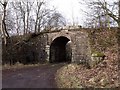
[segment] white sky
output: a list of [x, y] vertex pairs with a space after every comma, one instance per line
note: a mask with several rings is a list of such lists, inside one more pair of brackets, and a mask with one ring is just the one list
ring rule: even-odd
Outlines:
[[52, 0], [51, 5], [55, 5], [54, 6], [61, 14], [62, 12], [62, 15], [66, 17], [66, 18], [69, 22], [73, 23], [73, 21], [78, 24], [81, 25], [83, 24], [83, 21], [84, 17], [82, 11], [81, 13], [81, 9], [85, 9], [83, 5], [82, 7], [79, 2], [81, 1], [79, 0]]
[[[66, 21], [73, 23], [73, 21], [77, 24], [82, 25], [83, 27], [84, 21], [86, 18], [86, 16], [84, 12], [82, 11], [88, 11], [89, 13], [89, 11], [86, 7], [84, 3], [82, 4], [79, 3], [85, 1], [83, 0], [52, 0], [51, 3], [51, 5], [54, 5], [57, 10], [64, 16], [66, 16], [64, 17], [68, 20]], [[105, 0], [110, 3], [115, 1], [117, 0]], [[89, 1], [91, 0], [89, 0], [87, 0]], [[93, 1], [95, 0], [92, 0]]]
[[[50, 3], [50, 6], [54, 6], [56, 9], [57, 10], [67, 19], [67, 22], [70, 22], [71, 25], [74, 21], [76, 24], [82, 25], [83, 23], [83, 19], [85, 19], [84, 15], [83, 14], [85, 13], [81, 12], [81, 8], [82, 10], [85, 9], [83, 4], [82, 6], [79, 2], [83, 0], [49, 0], [51, 1], [47, 0], [44, 1], [48, 1], [48, 3]], [[11, 1], [23, 1], [21, 0], [8, 0]], [[31, 1], [35, 1], [33, 0], [28, 0]]]
[[[87, 11], [84, 4], [82, 4], [78, 3], [83, 1], [81, 0], [50, 0], [49, 2], [48, 0], [48, 4], [50, 1], [50, 6], [54, 6], [67, 20], [67, 22], [70, 22], [72, 24], [74, 22], [77, 24], [84, 26], [83, 25], [84, 22], [83, 22], [86, 18], [85, 17], [85, 13], [81, 11], [84, 10], [82, 11]], [[10, 0], [13, 1], [21, 1], [19, 0]], [[105, 0], [109, 2], [110, 2], [110, 0]], [[116, 1], [117, 0], [113, 0], [111, 1]], [[34, 0], [30, 0], [28, 1], [32, 1]]]

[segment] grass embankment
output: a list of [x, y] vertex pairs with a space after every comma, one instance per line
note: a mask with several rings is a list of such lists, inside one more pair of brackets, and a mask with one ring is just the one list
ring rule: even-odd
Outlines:
[[118, 65], [117, 61], [109, 60], [104, 60], [103, 62], [99, 63], [99, 65], [93, 68], [89, 69], [82, 65], [72, 64], [67, 65], [58, 70], [56, 75], [56, 79], [58, 86], [58, 87], [63, 88], [83, 88], [87, 87], [104, 88], [111, 88], [118, 87], [120, 83], [119, 82], [119, 77], [118, 73], [119, 73]]

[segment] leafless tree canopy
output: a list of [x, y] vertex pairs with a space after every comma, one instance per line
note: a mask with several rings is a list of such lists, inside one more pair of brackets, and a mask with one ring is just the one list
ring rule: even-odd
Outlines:
[[[36, 32], [34, 33], [41, 32], [43, 29], [44, 31], [47, 27], [47, 29], [51, 29], [51, 27], [58, 27], [63, 26], [67, 23], [65, 23], [65, 19], [55, 8], [51, 8], [50, 10], [48, 3], [50, 2], [43, 0], [35, 0], [31, 1], [27, 0], [23, 0], [18, 2], [14, 1], [13, 2], [8, 0], [2, 0], [4, 1], [0, 1], [0, 6], [2, 7], [1, 11], [2, 17], [2, 27], [1, 31], [4, 38], [5, 40], [7, 36], [8, 37], [12, 35], [18, 35], [31, 33]], [[5, 41], [6, 43], [6, 40]]]
[[84, 0], [83, 0], [85, 4], [86, 4], [89, 9], [90, 12], [84, 11], [87, 15], [87, 17], [88, 17], [86, 22], [85, 22], [88, 26], [93, 27], [107, 27], [116, 26], [120, 27], [120, 0], [109, 1], [107, 0], [91, 0], [88, 2]]
[[[53, 8], [54, 9], [49, 8], [49, 1], [47, 0], [35, 0], [31, 1], [27, 0], [22, 0], [18, 2], [14, 1], [13, 2], [8, 0], [1, 0], [0, 3], [0, 7], [3, 7], [0, 9], [1, 11], [0, 13], [2, 16], [1, 24], [2, 23], [1, 27], [2, 37], [4, 37], [5, 44], [6, 42], [6, 38], [12, 35], [16, 34], [18, 35], [31, 33], [36, 32], [34, 33], [40, 32], [43, 30], [49, 30], [52, 28], [58, 28], [66, 25], [66, 21], [62, 14], [57, 11], [57, 10]], [[83, 11], [86, 13], [87, 17], [84, 26], [89, 27], [107, 27], [116, 26], [120, 27], [120, 0], [109, 1], [108, 3], [108, 0], [83, 0], [85, 5], [87, 5], [88, 11]]]

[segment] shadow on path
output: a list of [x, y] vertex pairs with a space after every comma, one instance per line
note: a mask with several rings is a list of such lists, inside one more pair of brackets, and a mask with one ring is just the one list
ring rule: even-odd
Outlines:
[[5, 70], [2, 71], [2, 88], [57, 88], [57, 86], [55, 82], [55, 74], [58, 69], [65, 65], [66, 64], [60, 63], [58, 64], [51, 64], [38, 66], [34, 67], [26, 68], [19, 69]]

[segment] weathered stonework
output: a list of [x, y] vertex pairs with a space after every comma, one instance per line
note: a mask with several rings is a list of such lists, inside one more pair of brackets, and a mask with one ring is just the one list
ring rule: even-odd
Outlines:
[[[79, 29], [72, 29], [66, 30], [68, 29], [57, 31], [47, 32], [43, 32], [39, 34], [35, 35], [33, 35], [31, 39], [29, 39], [25, 40], [25, 43], [22, 43], [19, 52], [18, 49], [14, 49], [12, 52], [17, 52], [13, 54], [9, 54], [11, 55], [10, 59], [15, 61], [14, 62], [20, 61], [20, 62], [24, 61], [24, 63], [30, 62], [32, 61], [33, 63], [38, 62], [46, 62], [46, 61], [50, 62], [50, 59], [53, 62], [59, 61], [57, 62], [65, 61], [69, 60], [67, 61], [82, 63], [89, 62], [90, 59], [91, 61], [90, 52], [90, 48], [89, 44], [88, 33], [84, 30], [81, 28]], [[3, 51], [7, 50], [8, 47], [4, 47], [3, 50]], [[18, 59], [20, 60], [16, 60], [16, 57], [22, 57]], [[9, 58], [5, 58], [7, 57], [3, 58], [7, 60], [9, 61]], [[15, 44], [14, 42], [12, 46]], [[5, 54], [4, 52], [3, 57]], [[10, 52], [12, 51], [8, 51]]]
[[[60, 30], [62, 31], [52, 33], [48, 33], [48, 44], [49, 48], [51, 44], [56, 38], [63, 36], [61, 37], [65, 37], [68, 38], [71, 43], [70, 47], [71, 47], [72, 52], [70, 53], [72, 53], [71, 62], [79, 62], [80, 63], [89, 62], [90, 58], [91, 60], [90, 55], [90, 48], [89, 43], [88, 36], [87, 32], [86, 32], [82, 30]], [[51, 51], [47, 49], [47, 52]]]
[[94, 29], [76, 28], [76, 29], [71, 27], [70, 29], [66, 29], [66, 28], [59, 30], [55, 30], [43, 32], [35, 34], [34, 33], [23, 36], [15, 36], [11, 37], [11, 39], [6, 42], [9, 42], [5, 46], [3, 42], [2, 45], [2, 64], [10, 63], [11, 64], [15, 64], [16, 62], [25, 63], [23, 64], [34, 63], [55, 62], [61, 62], [65, 61], [70, 62], [85, 63], [89, 64], [92, 63], [93, 59], [91, 56], [94, 52], [101, 52], [105, 54], [105, 58], [112, 60], [112, 58], [116, 59], [118, 56], [111, 57], [111, 56], [113, 52], [116, 53], [118, 52], [118, 48], [117, 43], [119, 40], [117, 40], [116, 35], [118, 28], [111, 28], [110, 30], [104, 29]]

